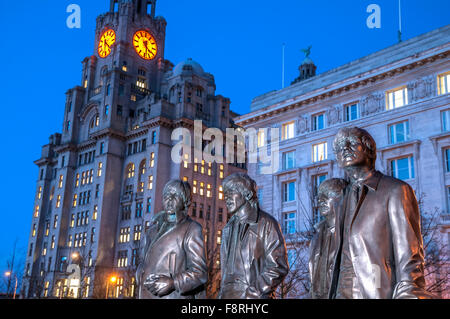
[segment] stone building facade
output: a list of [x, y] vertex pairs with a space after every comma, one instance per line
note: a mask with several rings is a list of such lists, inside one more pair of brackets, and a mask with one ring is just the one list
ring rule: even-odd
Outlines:
[[[279, 152], [272, 153], [273, 160], [279, 160], [279, 169], [271, 174], [262, 173], [265, 164], [248, 163], [248, 172], [257, 181], [262, 208], [277, 217], [290, 244], [290, 259], [295, 259], [293, 249], [299, 238], [307, 238], [319, 218], [315, 206], [315, 193], [319, 184], [325, 179], [333, 177], [343, 177], [343, 172], [337, 165], [332, 148], [334, 136], [340, 128], [354, 126], [365, 128], [374, 138], [377, 144], [377, 157], [376, 168], [385, 173], [404, 180], [412, 186], [421, 202], [422, 215], [426, 216], [438, 211], [438, 235], [441, 247], [440, 258], [448, 261], [450, 241], [450, 93], [450, 25], [397, 44], [321, 74], [294, 82], [291, 86], [253, 98], [250, 112], [235, 119], [236, 123], [246, 129], [253, 128], [259, 131], [257, 142], [259, 147], [266, 145], [271, 148], [270, 128], [279, 128]], [[441, 270], [430, 276], [431, 280], [447, 278], [447, 295], [450, 288], [448, 284], [448, 270]]]
[[245, 172], [245, 164], [207, 163], [201, 158], [194, 158], [193, 152], [181, 153], [183, 160], [179, 163], [172, 162], [171, 151], [178, 140], [171, 139], [174, 128], [185, 128], [193, 134], [195, 120], [201, 120], [200, 133], [211, 126], [223, 130], [235, 126], [232, 119], [237, 116], [230, 108], [230, 99], [215, 94], [215, 78], [190, 58], [175, 66], [164, 57], [164, 49], [166, 22], [164, 18], [155, 16], [156, 0], [110, 0], [110, 11], [97, 17], [94, 54], [82, 61], [81, 84], [67, 91], [62, 133], [54, 133], [42, 148], [42, 156], [34, 162], [39, 168], [36, 193], [22, 291], [23, 297], [77, 298], [134, 297], [135, 293], [134, 273], [139, 259], [139, 246], [152, 217], [162, 209], [162, 189], [169, 179], [183, 179], [188, 181], [193, 189], [193, 204], [188, 213], [203, 226], [208, 251], [214, 251], [221, 238], [220, 231], [227, 222], [227, 218], [221, 185], [222, 178], [234, 172]]

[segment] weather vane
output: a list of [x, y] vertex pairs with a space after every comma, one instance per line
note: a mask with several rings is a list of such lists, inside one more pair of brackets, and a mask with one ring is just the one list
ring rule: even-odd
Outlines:
[[311, 46], [307, 46], [309, 47], [305, 49], [301, 49], [301, 51], [305, 54], [305, 58], [308, 58], [311, 52], [312, 45], [309, 45]]

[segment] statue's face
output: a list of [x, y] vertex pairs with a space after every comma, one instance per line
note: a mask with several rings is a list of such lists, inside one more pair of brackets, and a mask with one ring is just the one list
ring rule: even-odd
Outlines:
[[168, 189], [163, 195], [163, 208], [166, 213], [173, 214], [184, 209], [184, 203], [180, 191], [176, 189], [172, 188]]
[[336, 154], [336, 158], [339, 166], [343, 168], [355, 166], [365, 166], [369, 165], [369, 157], [366, 153], [365, 148], [357, 136], [343, 136], [338, 142], [335, 150]]
[[244, 197], [241, 193], [234, 190], [226, 189], [224, 191], [225, 204], [226, 202], [227, 209], [230, 214], [234, 214], [235, 213], [244, 205], [246, 201]]
[[333, 203], [339, 200], [339, 197], [333, 197], [328, 194], [322, 193], [324, 192], [319, 192], [318, 197], [318, 210], [321, 215], [327, 218], [330, 214], [332, 207]]

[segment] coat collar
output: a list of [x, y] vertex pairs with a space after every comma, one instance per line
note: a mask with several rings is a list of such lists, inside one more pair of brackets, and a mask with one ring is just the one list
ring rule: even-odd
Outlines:
[[378, 171], [375, 170], [369, 177], [362, 182], [362, 184], [366, 186], [370, 189], [375, 191], [376, 190], [377, 190], [378, 185], [382, 177], [382, 174]]
[[259, 209], [256, 205], [256, 207], [249, 207], [251, 208], [247, 211], [243, 211], [242, 214], [243, 215], [235, 215], [238, 220], [243, 223], [254, 224], [255, 224], [258, 222], [259, 216]]

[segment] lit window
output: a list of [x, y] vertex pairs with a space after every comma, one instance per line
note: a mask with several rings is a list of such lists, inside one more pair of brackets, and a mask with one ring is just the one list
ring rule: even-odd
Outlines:
[[63, 175], [60, 175], [59, 180], [58, 188], [62, 188], [63, 186], [63, 179], [64, 179]]
[[219, 244], [220, 246], [221, 242], [221, 230], [218, 230], [217, 233], [217, 242], [216, 240], [217, 244]]
[[200, 186], [199, 191], [200, 196], [203, 196], [204, 194], [204, 183], [202, 182], [200, 182]]
[[[126, 250], [124, 251], [119, 251], [118, 254], [118, 262], [117, 266], [120, 267], [127, 267], [128, 265], [128, 261], [127, 252]], [[123, 277], [122, 279], [122, 285], [123, 283]], [[117, 284], [119, 284], [119, 279], [118, 282]]]
[[140, 88], [146, 88], [146, 82], [145, 78], [138, 77], [136, 82], [136, 86]]
[[96, 220], [97, 219], [98, 211], [98, 205], [94, 205], [93, 216], [92, 215], [92, 220]]
[[51, 241], [51, 249], [54, 249], [55, 247], [55, 235], [53, 235]]
[[189, 156], [188, 154], [184, 154], [184, 168], [188, 168], [188, 162]]
[[102, 169], [103, 165], [101, 161], [100, 163], [99, 161], [98, 166], [97, 176], [100, 177], [102, 176]]
[[152, 152], [150, 158], [150, 167], [154, 167], [154, 164], [155, 154], [156, 153]]
[[54, 218], [53, 228], [56, 229], [58, 225], [58, 215], [55, 215]]
[[223, 188], [223, 186], [219, 186], [219, 199], [222, 200], [224, 199]]
[[128, 163], [127, 170], [127, 178], [131, 178], [134, 177], [135, 173], [135, 165], [134, 163], [130, 163], [129, 165]]
[[290, 122], [282, 125], [282, 140], [284, 140], [289, 139], [294, 137], [294, 122]]
[[317, 162], [322, 161], [327, 159], [327, 144], [325, 141], [324, 143], [316, 144], [312, 146], [313, 150], [312, 159], [313, 162]]
[[73, 214], [71, 214], [71, 218], [70, 227], [73, 228], [75, 224], [75, 215]]
[[61, 195], [57, 195], [56, 208], [59, 208], [60, 207], [61, 199]]
[[130, 227], [125, 227], [120, 229], [119, 242], [120, 243], [124, 243], [129, 242], [130, 238]]
[[34, 217], [38, 217], [39, 216], [40, 206], [38, 205], [35, 206]]
[[76, 175], [75, 187], [78, 187], [79, 185], [80, 174], [78, 172]]
[[211, 197], [211, 184], [207, 184], [207, 195], [205, 196], [210, 197]]
[[40, 199], [41, 199], [42, 195], [42, 186], [40, 186], [38, 187], [37, 198]]
[[446, 110], [441, 113], [442, 124], [442, 128], [443, 132], [445, 132], [450, 131], [450, 110]]
[[293, 234], [296, 232], [296, 213], [294, 212], [290, 212], [288, 213], [284, 213], [283, 220], [283, 228], [284, 234], [288, 235]]
[[69, 235], [68, 240], [68, 244], [67, 245], [68, 247], [72, 247], [73, 236], [71, 235]]
[[359, 104], [357, 103], [351, 103], [353, 104], [346, 105], [345, 108], [345, 121], [351, 121], [355, 120], [359, 118]]
[[211, 176], [212, 174], [212, 170], [211, 169], [212, 165], [210, 161], [208, 164], [208, 176]]
[[184, 176], [183, 179], [184, 182], [188, 182], [188, 177]]
[[49, 199], [50, 201], [53, 200], [55, 188], [54, 185], [51, 189], [50, 194], [50, 198]]
[[389, 124], [390, 143], [393, 144], [400, 143], [409, 140], [409, 121], [405, 121], [396, 124], [390, 125]]
[[390, 110], [401, 107], [408, 104], [408, 92], [406, 87], [402, 87], [391, 91], [386, 92], [386, 96], [387, 104], [386, 106], [387, 110]]
[[196, 194], [197, 192], [197, 182], [195, 179], [193, 182], [193, 193]]
[[287, 182], [282, 184], [282, 196], [283, 202], [295, 201], [295, 181], [290, 181], [292, 182]]
[[265, 144], [265, 131], [264, 129], [260, 129], [258, 132], [257, 139], [257, 146], [259, 147], [263, 147]]
[[219, 174], [219, 178], [222, 179], [224, 178], [224, 165], [220, 164]]
[[36, 224], [33, 224], [32, 235], [32, 237], [35, 237], [36, 233]]
[[295, 151], [290, 151], [292, 152], [283, 153], [283, 169], [286, 170], [293, 169], [295, 166]]
[[204, 174], [205, 173], [205, 169], [204, 164], [205, 166], [205, 162], [206, 161], [202, 160], [201, 165], [201, 174]]
[[130, 100], [135, 102], [136, 100], [136, 95], [133, 94], [130, 96]]
[[396, 159], [391, 161], [391, 173], [393, 177], [403, 180], [407, 180], [415, 178], [414, 165], [414, 159], [413, 155], [408, 157], [400, 158], [401, 159]]
[[149, 175], [151, 176], [148, 176], [148, 188], [149, 190], [153, 189], [153, 175]]
[[86, 182], [86, 173], [84, 172], [82, 172], [81, 179], [81, 185], [84, 185]]
[[325, 128], [324, 114], [322, 113], [323, 114], [319, 114], [312, 116], [312, 131], [315, 131], [320, 130]]
[[450, 72], [447, 72], [447, 73], [439, 75], [438, 78], [438, 93], [439, 95], [446, 94], [450, 92]]
[[73, 199], [73, 205], [71, 206], [76, 207], [77, 205], [77, 201], [78, 195], [76, 194], [74, 194]]
[[135, 225], [134, 228], [134, 241], [139, 241], [141, 238], [142, 229], [142, 225]]

